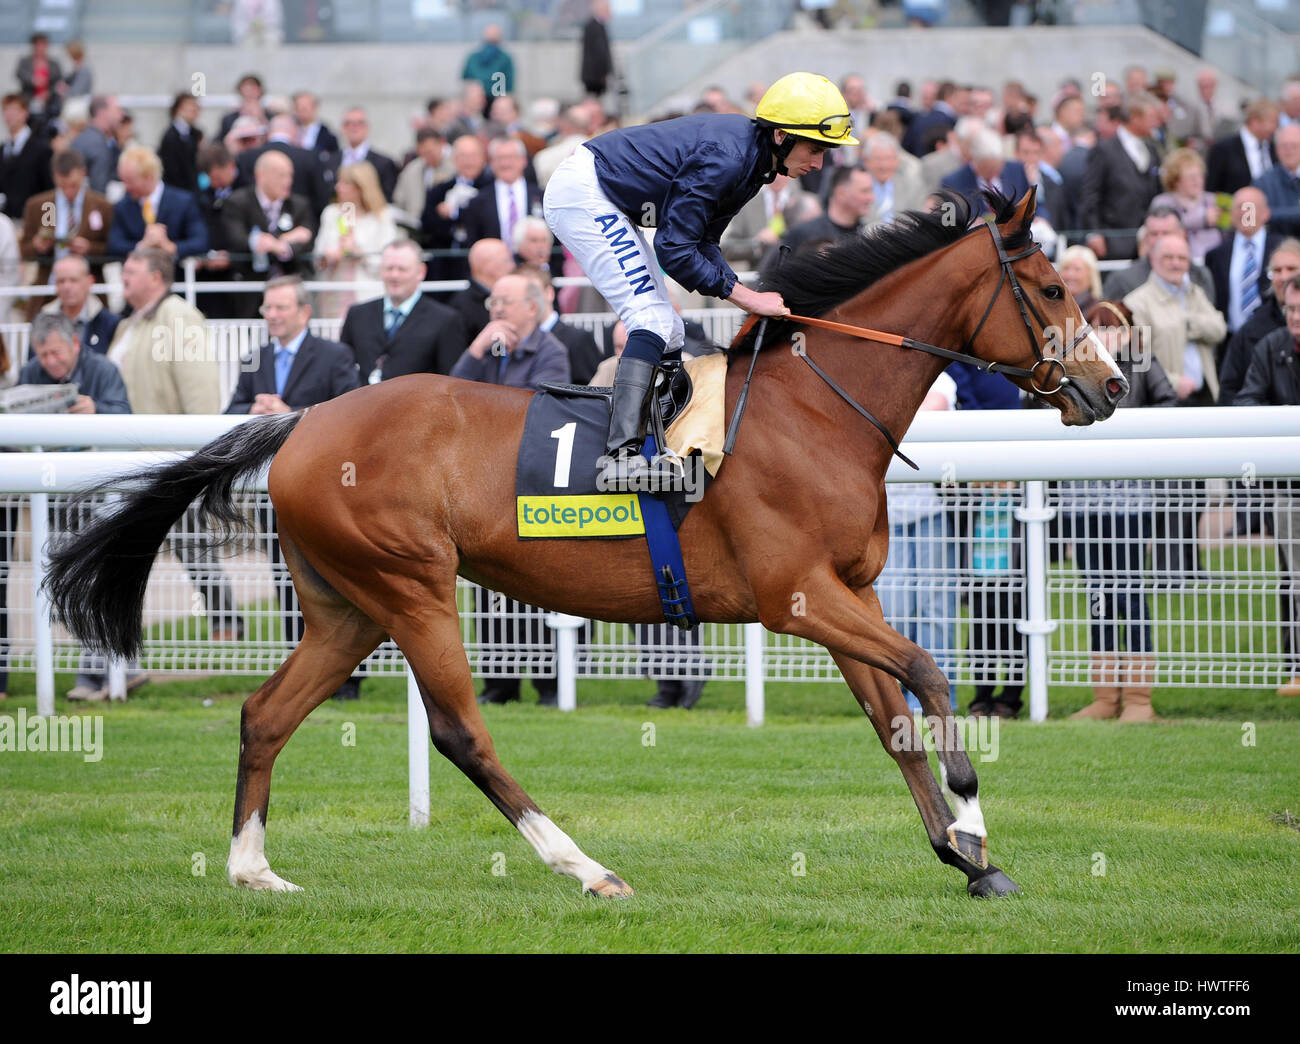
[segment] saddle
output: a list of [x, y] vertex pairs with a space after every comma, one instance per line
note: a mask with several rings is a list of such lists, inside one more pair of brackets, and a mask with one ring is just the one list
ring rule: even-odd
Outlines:
[[[693, 382], [681, 359], [676, 359], [662, 362], [655, 379], [654, 395], [657, 409], [653, 410], [650, 420], [650, 431], [655, 434], [658, 446], [666, 445], [662, 434], [686, 408], [691, 400], [693, 392]], [[539, 388], [561, 397], [595, 398], [605, 400], [607, 409], [611, 409], [613, 387], [578, 385], [555, 382], [542, 382]]]

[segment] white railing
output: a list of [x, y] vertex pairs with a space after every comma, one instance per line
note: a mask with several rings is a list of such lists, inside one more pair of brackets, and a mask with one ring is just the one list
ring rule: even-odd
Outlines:
[[[1281, 671], [1276, 597], [1290, 575], [1267, 540], [1271, 516], [1293, 502], [1267, 480], [1300, 473], [1300, 408], [1122, 411], [1107, 423], [1086, 429], [1065, 429], [1051, 413], [920, 414], [905, 445], [922, 469], [917, 474], [894, 462], [890, 482], [940, 482], [944, 488], [891, 489], [891, 515], [944, 519], [924, 532], [897, 533], [888, 569], [876, 586], [894, 624], [915, 630], [929, 625], [929, 647], [957, 684], [989, 684], [1004, 672], [1009, 683], [1028, 682], [1034, 719], [1045, 717], [1047, 684], [1088, 684], [1090, 610], [1086, 597], [1097, 587], [1097, 564], [1080, 561], [1081, 549], [1106, 538], [1120, 516], [1141, 515], [1142, 561], [1136, 566], [1110, 566], [1106, 581], [1150, 602], [1160, 648], [1181, 658], [1161, 665], [1163, 682], [1250, 686], [1275, 683]], [[287, 581], [283, 568], [269, 566], [273, 534], [257, 525], [231, 564], [213, 566], [207, 579], [185, 549], [203, 544], [203, 535], [181, 526], [172, 541], [185, 568], [164, 554], [150, 589], [148, 669], [266, 673], [288, 652], [274, 595]], [[65, 494], [92, 482], [179, 454], [123, 452], [125, 446], [200, 446], [244, 418], [0, 416], [0, 446], [96, 446], [116, 451], [75, 453], [17, 452], [0, 456], [0, 494], [32, 493], [31, 503], [9, 500], [5, 542], [14, 548], [9, 589], [31, 591], [42, 570], [30, 561], [52, 516], [57, 531]], [[523, 665], [541, 677], [622, 677], [642, 675], [651, 662], [679, 662], [686, 653], [665, 631], [643, 634], [600, 622], [578, 634], [571, 663], [560, 660], [538, 610], [485, 602], [465, 583], [461, 597], [471, 662], [479, 676], [515, 676]], [[695, 672], [717, 679], [745, 679], [750, 685], [754, 721], [762, 720], [761, 701], [755, 698], [762, 680], [833, 680], [839, 675], [824, 651], [800, 641], [732, 625], [706, 625]], [[38, 620], [30, 598], [10, 602], [11, 636], [0, 665], [24, 666], [32, 654], [51, 678], [55, 662], [75, 669], [80, 650], [70, 640], [51, 634], [36, 648]], [[245, 641], [220, 646], [208, 641], [207, 609], [192, 613], [195, 591], [206, 588], [205, 607], [224, 583], [249, 635]], [[1133, 511], [1113, 503], [1115, 491], [1048, 485], [1048, 480], [1161, 479], [1136, 485], [1142, 502]], [[988, 539], [977, 528], [1000, 514], [1016, 551], [1002, 565], [975, 558]], [[1156, 564], [1189, 552], [1203, 568], [1172, 581], [1144, 564], [1148, 543]], [[401, 653], [390, 644], [370, 658], [371, 673], [402, 671]], [[1001, 480], [1025, 482], [1011, 490], [977, 485]], [[1241, 488], [1195, 479], [1247, 479]], [[254, 497], [246, 505], [251, 519], [266, 505]], [[1235, 522], [1255, 517], [1259, 538]], [[1008, 640], [1008, 626], [1025, 639]], [[925, 603], [922, 591], [943, 596]]]

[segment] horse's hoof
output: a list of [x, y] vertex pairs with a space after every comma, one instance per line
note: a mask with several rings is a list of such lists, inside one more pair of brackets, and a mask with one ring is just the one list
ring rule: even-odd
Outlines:
[[626, 883], [613, 873], [608, 873], [605, 877], [594, 883], [585, 887], [583, 891], [605, 898], [627, 898], [633, 896], [634, 892]]
[[972, 897], [983, 898], [998, 897], [1013, 894], [1020, 893], [1021, 889], [1001, 870], [994, 866], [989, 873], [971, 880], [968, 885], [968, 892]]
[[947, 831], [948, 841], [948, 847], [968, 862], [981, 869], [986, 869], [988, 865], [987, 852], [987, 838], [973, 835], [967, 832], [958, 830], [950, 826]]

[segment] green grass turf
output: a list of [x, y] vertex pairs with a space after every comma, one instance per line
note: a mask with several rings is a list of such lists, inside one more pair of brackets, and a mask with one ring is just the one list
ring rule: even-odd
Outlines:
[[[148, 685], [127, 704], [73, 712], [104, 714], [104, 757], [87, 764], [78, 753], [0, 753], [0, 950], [24, 952], [1294, 952], [1300, 949], [1300, 772], [1300, 703], [1260, 691], [1156, 690], [1161, 725], [1002, 722], [997, 760], [977, 764], [992, 856], [1025, 890], [1022, 896], [985, 903], [966, 897], [964, 876], [934, 859], [901, 776], [842, 685], [769, 685], [767, 725], [744, 726], [742, 685], [711, 683], [696, 711], [648, 711], [646, 682], [581, 682], [579, 713], [564, 715], [525, 704], [484, 711], [502, 761], [543, 809], [591, 855], [625, 877], [638, 895], [619, 903], [583, 897], [576, 882], [553, 875], [483, 796], [435, 752], [431, 759], [432, 822], [426, 830], [406, 826], [405, 688], [401, 679], [371, 679], [359, 704], [326, 703], [298, 730], [276, 764], [268, 837], [271, 867], [307, 891], [283, 896], [234, 890], [225, 881], [241, 699], [257, 678], [211, 679]], [[3, 714], [34, 710], [31, 675], [16, 675]], [[1084, 689], [1053, 691], [1053, 715], [1064, 715], [1086, 700]], [[355, 725], [355, 746], [343, 745], [347, 724]]]

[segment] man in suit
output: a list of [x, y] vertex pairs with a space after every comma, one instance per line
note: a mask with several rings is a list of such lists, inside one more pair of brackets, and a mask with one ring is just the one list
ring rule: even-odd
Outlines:
[[[466, 134], [457, 138], [452, 146], [452, 160], [456, 175], [435, 185], [427, 193], [421, 218], [422, 241], [426, 248], [437, 251], [466, 250], [469, 246], [463, 222], [465, 208], [493, 181], [487, 165], [487, 153], [481, 141], [474, 134]], [[464, 258], [444, 256], [434, 258], [433, 267], [434, 277], [441, 280], [467, 277], [468, 267]]]
[[339, 167], [361, 162], [369, 162], [377, 173], [385, 198], [391, 202], [398, 175], [397, 165], [392, 159], [374, 150], [369, 143], [370, 127], [365, 109], [356, 106], [345, 113], [342, 122], [344, 141], [339, 162]]
[[539, 324], [540, 329], [550, 334], [563, 344], [568, 352], [572, 383], [584, 385], [589, 384], [604, 356], [594, 337], [590, 332], [563, 322], [555, 308], [555, 292], [549, 271], [539, 265], [529, 263], [518, 266], [514, 273], [526, 276], [541, 289], [546, 301], [546, 314]]
[[[1020, 163], [1030, 185], [1037, 187], [1036, 204], [1036, 216], [1046, 220], [1056, 231], [1064, 231], [1073, 227], [1071, 210], [1063, 181], [1057, 171], [1044, 161], [1045, 146], [1042, 139], [1034, 129], [1028, 127], [1016, 136], [1016, 160]], [[1059, 140], [1053, 136], [1054, 141], [1059, 145]]]
[[332, 166], [340, 151], [339, 142], [335, 134], [318, 119], [318, 100], [312, 92], [300, 91], [292, 96], [293, 114], [299, 130], [297, 145], [315, 153], [323, 168]]
[[20, 246], [21, 257], [38, 262], [36, 285], [44, 285], [50, 282], [52, 265], [56, 260], [71, 255], [96, 259], [92, 270], [98, 275], [106, 249], [114, 209], [106, 197], [90, 189], [86, 182], [87, 173], [84, 159], [74, 149], [66, 149], [54, 157], [52, 168], [55, 189], [30, 197], [24, 210]]
[[[885, 131], [879, 131], [870, 137], [862, 147], [863, 165], [871, 179], [873, 201], [865, 222], [868, 226], [890, 221], [897, 215], [909, 210], [922, 208], [926, 194], [918, 176], [910, 176], [900, 168], [900, 147], [895, 139]], [[912, 163], [920, 163], [913, 158]]]
[[523, 141], [506, 137], [498, 137], [489, 142], [488, 153], [492, 182], [469, 203], [462, 214], [467, 241], [470, 246], [481, 239], [499, 239], [507, 243], [513, 242], [515, 225], [527, 215], [541, 216], [542, 209], [541, 192], [535, 183], [528, 181], [524, 175], [528, 157]]
[[941, 186], [959, 192], [970, 201], [976, 212], [981, 213], [987, 210], [988, 204], [982, 194], [985, 188], [989, 188], [1013, 200], [1018, 200], [1029, 190], [1029, 184], [1020, 162], [1004, 160], [1001, 137], [995, 132], [985, 127], [976, 135], [970, 146], [971, 162], [942, 179]]
[[164, 251], [176, 261], [206, 253], [209, 247], [207, 229], [194, 196], [186, 191], [166, 186], [161, 181], [162, 165], [156, 153], [143, 146], [133, 146], [124, 151], [118, 163], [118, 172], [126, 191], [115, 207], [108, 242], [108, 254], [115, 257], [125, 257], [138, 248], [154, 247]]
[[593, 0], [590, 17], [583, 27], [581, 54], [580, 79], [587, 93], [597, 98], [606, 93], [608, 82], [614, 71], [613, 58], [606, 27], [610, 19], [610, 6], [607, 0]]
[[1278, 127], [1279, 109], [1275, 102], [1268, 99], [1260, 99], [1250, 104], [1246, 109], [1244, 125], [1235, 133], [1215, 141], [1209, 150], [1205, 183], [1206, 190], [1213, 193], [1233, 193], [1264, 175], [1272, 166], [1275, 161], [1271, 140]]
[[1274, 137], [1274, 145], [1277, 161], [1271, 168], [1252, 183], [1266, 195], [1271, 211], [1271, 222], [1274, 230], [1290, 235], [1300, 235], [1300, 124], [1291, 124], [1279, 128]]
[[315, 337], [307, 331], [311, 312], [309, 297], [302, 280], [296, 276], [280, 276], [267, 281], [260, 312], [266, 320], [269, 343], [260, 350], [255, 366], [243, 370], [225, 413], [262, 415], [292, 412], [328, 400], [360, 386], [356, 364], [350, 349], [345, 345]]
[[1238, 331], [1261, 302], [1270, 285], [1267, 273], [1268, 260], [1283, 238], [1268, 228], [1270, 213], [1267, 199], [1260, 189], [1248, 186], [1234, 193], [1230, 217], [1232, 228], [1224, 242], [1206, 254], [1206, 265], [1213, 279], [1215, 290], [1214, 301], [1216, 309], [1226, 317], [1228, 334]]
[[468, 257], [470, 273], [468, 287], [452, 296], [448, 302], [449, 306], [461, 315], [466, 335], [471, 341], [487, 324], [490, 318], [486, 302], [496, 281], [513, 270], [515, 264], [512, 252], [500, 239], [482, 239], [471, 247]]
[[914, 155], [922, 157], [929, 151], [925, 149], [926, 132], [935, 127], [953, 128], [961, 114], [955, 104], [960, 98], [959, 88], [952, 81], [944, 81], [938, 86], [936, 99], [931, 109], [914, 117], [906, 132], [902, 143], [905, 148]]
[[[1121, 113], [1122, 119], [1114, 137], [1100, 140], [1089, 153], [1078, 202], [1078, 224], [1082, 229], [1111, 230], [1135, 229], [1144, 219], [1150, 202], [1160, 191], [1157, 159], [1146, 140], [1155, 124], [1158, 101], [1150, 95], [1140, 94], [1133, 97]], [[1096, 231], [1086, 236], [1086, 243], [1101, 259], [1132, 258], [1137, 254], [1135, 234]]]
[[22, 217], [28, 199], [53, 187], [50, 169], [52, 152], [48, 141], [42, 136], [36, 134], [28, 123], [29, 117], [28, 103], [22, 94], [5, 95], [0, 105], [8, 136], [0, 156], [0, 193], [4, 198], [2, 212], [16, 221]]
[[197, 159], [197, 154], [203, 134], [197, 123], [199, 116], [199, 103], [197, 98], [189, 92], [182, 92], [174, 98], [170, 111], [171, 122], [164, 134], [159, 145], [158, 154], [163, 166], [162, 180], [166, 184], [194, 194], [199, 189]]
[[289, 114], [280, 114], [272, 118], [268, 128], [268, 141], [264, 144], [241, 152], [237, 158], [238, 175], [237, 185], [242, 188], [254, 183], [253, 173], [257, 160], [268, 151], [279, 151], [290, 159], [293, 173], [291, 193], [309, 200], [317, 220], [329, 202], [332, 191], [324, 176], [316, 152], [296, 146], [297, 124]]
[[[293, 166], [287, 155], [277, 150], [268, 150], [259, 157], [253, 169], [254, 184], [235, 190], [225, 202], [223, 212], [227, 241], [233, 253], [252, 253], [252, 260], [234, 265], [234, 278], [251, 281], [289, 275], [303, 275], [311, 272], [311, 256], [318, 225], [317, 216], [309, 199], [291, 193]], [[256, 313], [256, 299], [251, 294], [241, 294], [241, 313], [250, 317]]]
[[90, 186], [95, 192], [104, 193], [109, 182], [115, 178], [120, 152], [116, 139], [116, 130], [122, 118], [122, 111], [115, 96], [100, 96], [92, 97], [90, 104], [90, 121], [72, 142], [72, 147], [82, 154], [86, 161]]
[[[224, 206], [233, 192], [237, 174], [236, 162], [222, 142], [211, 142], [201, 146], [197, 158], [198, 171], [207, 183], [197, 194], [198, 205], [209, 234], [209, 254], [198, 263], [197, 277], [201, 281], [223, 281], [230, 278], [230, 247], [224, 222]], [[219, 293], [204, 294], [200, 291], [200, 305], [208, 318], [236, 318], [241, 313], [231, 305], [238, 305], [238, 295]]]
[[69, 254], [53, 263], [52, 277], [57, 297], [41, 309], [39, 314], [60, 314], [71, 323], [83, 350], [103, 355], [107, 353], [121, 318], [103, 306], [97, 297], [90, 292], [95, 280], [84, 256], [77, 254]]
[[369, 383], [413, 373], [448, 374], [469, 343], [460, 314], [419, 291], [427, 271], [418, 246], [405, 238], [387, 245], [382, 252], [380, 274], [385, 290], [383, 297], [353, 305], [346, 313], [339, 340], [351, 350], [362, 381]]
[[[266, 320], [269, 343], [258, 351], [256, 366], [243, 369], [225, 414], [270, 415], [288, 413], [321, 403], [359, 387], [356, 365], [347, 346], [312, 336], [307, 330], [311, 312], [308, 293], [298, 276], [282, 276], [267, 281], [260, 312]], [[288, 576], [277, 580], [277, 595], [284, 618], [285, 641], [301, 642], [305, 624], [295, 610], [295, 597]], [[270, 558], [277, 571], [283, 560], [274, 512], [268, 508], [259, 513], [263, 530], [272, 535], [269, 542]], [[344, 683], [335, 698], [358, 698], [355, 683]]]
[[241, 116], [248, 116], [259, 124], [265, 124], [267, 116], [262, 103], [264, 88], [260, 78], [254, 74], [244, 74], [237, 83], [237, 92], [241, 100], [239, 107], [224, 114], [221, 121], [218, 138], [223, 141]]

